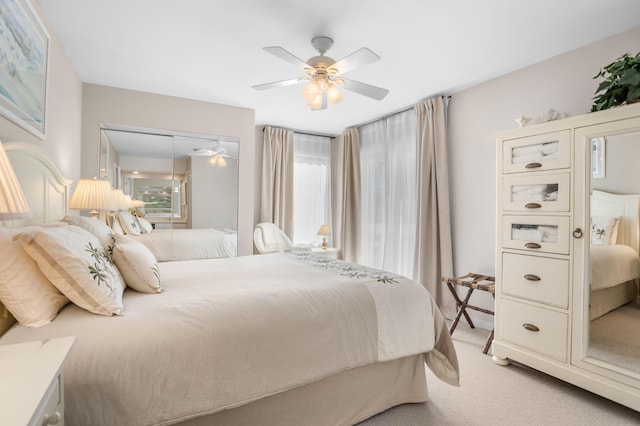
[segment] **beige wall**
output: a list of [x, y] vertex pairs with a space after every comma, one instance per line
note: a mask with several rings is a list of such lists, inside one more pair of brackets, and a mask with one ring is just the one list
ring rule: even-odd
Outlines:
[[20, 141], [33, 143], [42, 148], [50, 155], [66, 177], [76, 181], [80, 176], [80, 152], [81, 138], [80, 134], [81, 120], [82, 83], [56, 36], [49, 27], [41, 11], [37, 2], [32, 2], [37, 13], [51, 37], [49, 65], [47, 110], [45, 115], [47, 133], [46, 140], [42, 140], [6, 118], [0, 115], [0, 141], [5, 142]]
[[159, 129], [176, 132], [188, 132], [235, 137], [239, 138], [239, 186], [238, 213], [238, 253], [242, 255], [252, 254], [253, 245], [255, 166], [255, 119], [253, 110], [187, 99], [90, 84], [83, 84], [82, 116], [82, 165], [81, 172], [83, 177], [94, 177], [98, 172], [100, 125], [107, 124]]
[[[625, 53], [636, 54], [640, 48], [640, 27], [635, 29], [570, 52], [454, 94], [451, 99], [449, 111], [449, 161], [455, 274], [458, 276], [468, 272], [495, 274], [495, 222], [496, 218], [495, 175], [496, 164], [495, 143], [491, 135], [496, 132], [517, 127], [515, 120], [521, 114], [528, 117], [535, 117], [550, 108], [577, 116], [589, 112], [598, 82], [593, 78], [600, 68]], [[488, 294], [477, 295], [476, 303], [492, 306], [493, 302]], [[488, 321], [493, 320], [484, 314], [480, 314]]]

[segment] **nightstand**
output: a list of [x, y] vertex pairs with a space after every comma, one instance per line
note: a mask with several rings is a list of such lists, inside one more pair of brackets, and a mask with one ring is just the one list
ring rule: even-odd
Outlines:
[[62, 372], [63, 364], [75, 340], [75, 336], [47, 340], [0, 346], [0, 375], [2, 382], [0, 389], [0, 411], [3, 424], [12, 425], [64, 425], [64, 394]]
[[314, 254], [319, 254], [338, 259], [339, 250], [336, 248], [329, 247], [325, 249], [323, 249], [320, 247], [316, 247], [311, 249]]

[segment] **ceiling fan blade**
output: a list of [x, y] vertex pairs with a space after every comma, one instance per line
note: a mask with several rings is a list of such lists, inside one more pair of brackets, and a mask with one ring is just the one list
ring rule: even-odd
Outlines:
[[338, 74], [342, 74], [377, 61], [381, 58], [368, 48], [362, 47], [329, 67], [331, 69], [336, 69]]
[[310, 67], [306, 62], [299, 58], [283, 48], [279, 46], [272, 46], [268, 47], [265, 47], [262, 49], [292, 64], [297, 67], [303, 71]]
[[300, 83], [300, 79], [296, 78], [292, 79], [274, 82], [256, 85], [252, 86], [253, 89], [260, 90], [264, 90], [273, 88], [277, 87], [281, 87], [288, 86]]
[[389, 90], [375, 86], [356, 81], [343, 78], [344, 82], [342, 86], [343, 88], [360, 94], [377, 100], [382, 100], [389, 92]]

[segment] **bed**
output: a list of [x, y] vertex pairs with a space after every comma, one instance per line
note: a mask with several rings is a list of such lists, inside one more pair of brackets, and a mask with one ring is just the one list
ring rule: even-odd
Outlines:
[[132, 238], [140, 242], [152, 251], [159, 262], [169, 261], [206, 259], [237, 256], [237, 234], [236, 230], [206, 228], [204, 229], [154, 229], [148, 232], [137, 235], [127, 234], [127, 238]]
[[128, 212], [124, 211], [118, 213], [109, 221], [115, 234], [128, 236], [148, 247], [160, 262], [175, 260], [193, 260], [237, 256], [237, 231], [225, 228], [217, 229], [209, 228], [187, 229], [174, 228], [170, 229], [156, 229], [144, 218], [135, 216]]
[[595, 319], [627, 303], [635, 301], [638, 295], [638, 279], [640, 278], [639, 235], [640, 195], [619, 195], [593, 189], [591, 197], [591, 214], [590, 281], [591, 289], [590, 312], [590, 320]]
[[[65, 418], [68, 425], [103, 424], [167, 425], [254, 424], [330, 425], [354, 424], [395, 405], [428, 400], [425, 365], [439, 378], [453, 385], [460, 383], [456, 355], [444, 318], [424, 287], [407, 278], [308, 253], [279, 254], [157, 263], [159, 286], [155, 291], [143, 292], [119, 285], [114, 271], [111, 294], [121, 295], [121, 301], [109, 299], [106, 314], [91, 313], [71, 292], [73, 303], [58, 302], [63, 306], [51, 321], [36, 327], [14, 324], [0, 337], [0, 345], [75, 335], [75, 344], [65, 364]], [[29, 254], [34, 240], [42, 248], [41, 235], [72, 234], [94, 241], [92, 236], [74, 225], [2, 230], [19, 235], [17, 243]], [[57, 179], [55, 192], [61, 201], [46, 202], [31, 221], [54, 222], [65, 213], [69, 181]], [[44, 198], [42, 184], [32, 187], [26, 181], [49, 182], [51, 177], [17, 176], [24, 183], [26, 200], [54, 198], [47, 183]], [[30, 156], [35, 147], [28, 144], [4, 144], [10, 159], [26, 157], [28, 161], [49, 162], [45, 155]], [[46, 268], [40, 262], [34, 273], [42, 273]], [[30, 223], [13, 223], [12, 227], [21, 227]], [[68, 275], [71, 268], [62, 269]]]

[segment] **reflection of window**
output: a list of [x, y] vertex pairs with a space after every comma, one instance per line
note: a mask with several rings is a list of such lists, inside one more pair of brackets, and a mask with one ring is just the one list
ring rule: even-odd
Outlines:
[[183, 206], [184, 197], [183, 184], [184, 180], [183, 176], [175, 175], [173, 180], [170, 176], [166, 178], [166, 174], [162, 174], [144, 173], [145, 174], [132, 175], [124, 178], [124, 192], [132, 197], [132, 199], [144, 201], [145, 205], [141, 210], [147, 218], [153, 221], [154, 218], [175, 219], [182, 219], [186, 218]]
[[292, 239], [295, 244], [308, 244], [317, 242], [319, 238], [316, 234], [322, 224], [328, 224], [331, 229], [330, 216], [330, 138], [326, 137], [294, 133], [294, 229]]
[[592, 178], [605, 178], [605, 137], [600, 137], [598, 138], [594, 138], [591, 140], [592, 144], [592, 151], [591, 155], [592, 161]]

